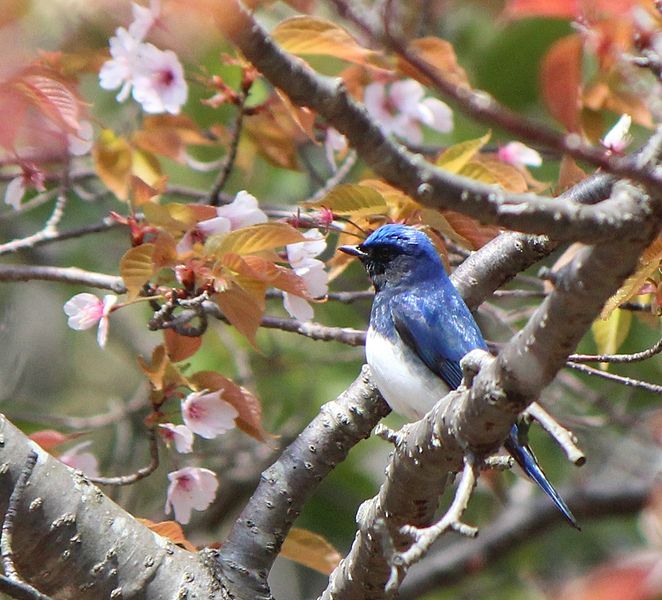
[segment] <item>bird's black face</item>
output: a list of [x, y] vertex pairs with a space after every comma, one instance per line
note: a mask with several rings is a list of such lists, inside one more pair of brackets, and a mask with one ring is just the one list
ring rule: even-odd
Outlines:
[[377, 292], [389, 285], [394, 286], [406, 282], [416, 267], [416, 257], [396, 245], [387, 243], [364, 243], [357, 246], [343, 246], [338, 249], [345, 253], [357, 257], [363, 264]]

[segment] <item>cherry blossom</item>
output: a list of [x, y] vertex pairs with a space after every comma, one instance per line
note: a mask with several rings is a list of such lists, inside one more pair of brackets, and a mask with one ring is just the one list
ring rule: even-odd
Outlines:
[[157, 22], [160, 16], [161, 10], [160, 0], [150, 0], [150, 4], [149, 8], [145, 7], [136, 3], [132, 3], [132, 11], [134, 20], [128, 29], [131, 36], [138, 41], [144, 40], [150, 30]]
[[109, 41], [111, 58], [102, 65], [99, 75], [100, 85], [103, 89], [112, 90], [120, 88], [116, 98], [121, 102], [125, 101], [131, 92], [134, 99], [141, 104], [145, 112], [155, 114], [165, 113], [178, 114], [188, 97], [188, 86], [184, 78], [183, 68], [176, 54], [170, 50], [162, 50], [151, 44], [143, 41], [148, 32], [158, 20], [160, 13], [160, 1], [152, 0], [148, 8], [133, 3], [134, 22], [127, 28], [119, 27]]
[[133, 84], [139, 49], [141, 42], [135, 38], [123, 27], [119, 27], [116, 31], [116, 35], [109, 39], [110, 52], [112, 59], [105, 62], [102, 66], [99, 73], [99, 81], [102, 88], [108, 90], [120, 89], [116, 97], [119, 102], [123, 102], [129, 97]]
[[170, 423], [159, 424], [159, 432], [168, 445], [173, 443], [178, 453], [191, 453], [194, 440], [193, 433], [189, 428], [184, 425], [175, 425]]
[[68, 326], [77, 331], [89, 329], [98, 323], [97, 341], [100, 347], [104, 348], [107, 342], [109, 323], [109, 315], [118, 300], [117, 296], [112, 294], [106, 295], [101, 299], [90, 293], [81, 293], [76, 295], [66, 302], [63, 308], [68, 317]]
[[181, 403], [182, 414], [185, 425], [194, 433], [206, 439], [212, 439], [235, 427], [235, 419], [238, 415], [238, 411], [229, 403], [222, 399], [222, 390], [212, 391], [204, 390], [189, 394]]
[[89, 477], [99, 477], [98, 462], [97, 458], [90, 452], [84, 452], [93, 443], [90, 441], [85, 441], [74, 446], [58, 457], [60, 461], [71, 468], [79, 470]]
[[41, 192], [46, 190], [44, 183], [44, 174], [37, 166], [32, 163], [25, 163], [21, 165], [22, 171], [20, 175], [11, 180], [6, 187], [4, 201], [16, 210], [20, 209], [21, 202], [28, 188], [32, 187]]
[[169, 484], [167, 492], [167, 498], [165, 506], [166, 515], [174, 510], [175, 518], [180, 523], [185, 524], [189, 522], [192, 510], [204, 511], [213, 501], [219, 484], [215, 473], [208, 469], [193, 467], [186, 467], [168, 474]]
[[324, 145], [326, 157], [329, 163], [335, 171], [336, 168], [335, 154], [343, 155], [347, 150], [348, 146], [347, 138], [334, 128], [330, 127], [326, 131]]
[[425, 91], [422, 85], [413, 79], [394, 81], [387, 90], [385, 83], [375, 82], [366, 86], [364, 93], [364, 103], [369, 114], [378, 121], [379, 125], [386, 134], [394, 134], [411, 143], [418, 144], [423, 140], [420, 124], [422, 124], [443, 133], [450, 132], [453, 128], [452, 110], [443, 102], [435, 98], [424, 98]]
[[[310, 296], [317, 298], [326, 295], [328, 291], [328, 274], [322, 261], [315, 258], [326, 249], [326, 241], [317, 228], [308, 231], [303, 235], [310, 240], [287, 245], [288, 261], [296, 275], [302, 278]], [[305, 299], [285, 291], [283, 298], [284, 307], [292, 317], [302, 321], [312, 320], [314, 314], [313, 308]]]
[[538, 167], [542, 165], [542, 156], [535, 150], [518, 141], [513, 141], [499, 148], [497, 155], [500, 160], [504, 162], [520, 168], [527, 166], [534, 167]]
[[77, 132], [67, 134], [67, 140], [69, 152], [74, 156], [82, 156], [86, 154], [91, 150], [93, 143], [93, 128], [91, 122], [83, 119], [79, 124]]
[[193, 250], [195, 243], [203, 243], [212, 235], [227, 233], [233, 230], [248, 226], [267, 222], [267, 215], [259, 208], [257, 199], [249, 193], [243, 190], [238, 193], [232, 202], [216, 209], [217, 216], [197, 223], [192, 229], [188, 230], [177, 245], [177, 253], [184, 254]]
[[141, 104], [146, 113], [157, 114], [167, 112], [173, 114], [179, 113], [188, 96], [188, 86], [184, 78], [183, 68], [176, 54], [171, 50], [161, 50], [152, 44], [144, 42], [138, 49], [138, 57], [134, 66], [133, 95], [134, 99]]
[[624, 113], [612, 128], [607, 133], [601, 141], [602, 145], [608, 150], [614, 153], [620, 153], [632, 142], [632, 137], [629, 132], [632, 120], [630, 115]]

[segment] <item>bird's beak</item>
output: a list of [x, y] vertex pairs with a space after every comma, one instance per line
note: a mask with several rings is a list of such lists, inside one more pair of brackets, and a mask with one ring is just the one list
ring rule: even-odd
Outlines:
[[361, 260], [369, 256], [357, 246], [345, 245], [347, 246], [341, 246], [337, 249], [342, 252], [351, 256], [355, 256]]

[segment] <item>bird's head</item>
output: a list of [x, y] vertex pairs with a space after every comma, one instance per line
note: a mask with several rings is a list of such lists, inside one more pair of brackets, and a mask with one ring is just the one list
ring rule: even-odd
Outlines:
[[357, 257], [364, 265], [377, 291], [387, 287], [408, 286], [425, 281], [431, 278], [436, 279], [445, 277], [445, 271], [438, 253], [430, 238], [423, 232], [410, 226], [395, 224], [389, 224], [381, 227], [370, 235], [366, 240], [357, 246], [343, 246], [338, 249], [347, 254]]

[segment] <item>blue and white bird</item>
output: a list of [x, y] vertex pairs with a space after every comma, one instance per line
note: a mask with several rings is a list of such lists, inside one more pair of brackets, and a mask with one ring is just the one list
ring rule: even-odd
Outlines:
[[[342, 246], [338, 250], [356, 257], [363, 263], [375, 288], [375, 293], [366, 342], [366, 357], [376, 385], [392, 409], [410, 420], [420, 419], [451, 389], [458, 388], [462, 380], [460, 361], [471, 350], [488, 348], [470, 311], [448, 277], [436, 249], [428, 236], [411, 226], [391, 224], [382, 226], [357, 246]], [[525, 472], [549, 496], [571, 525], [579, 528], [569, 508], [545, 476], [529, 446], [520, 440], [520, 430], [516, 423], [504, 444], [505, 448]]]

